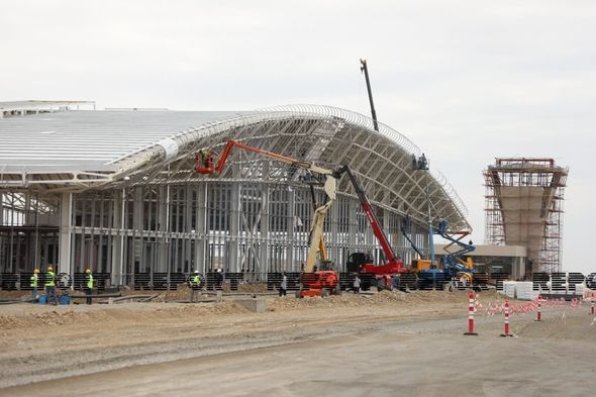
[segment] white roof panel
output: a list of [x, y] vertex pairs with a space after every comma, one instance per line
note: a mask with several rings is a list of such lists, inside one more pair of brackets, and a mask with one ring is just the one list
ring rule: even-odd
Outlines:
[[9, 118], [0, 120], [0, 170], [11, 170], [32, 171], [48, 167], [84, 166], [98, 170], [145, 147], [150, 146], [161, 140], [199, 126], [236, 117], [250, 112], [202, 112], [180, 111], [68, 111]]

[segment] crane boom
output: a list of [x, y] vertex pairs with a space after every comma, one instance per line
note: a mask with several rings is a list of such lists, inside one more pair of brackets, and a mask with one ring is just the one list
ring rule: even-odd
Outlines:
[[422, 258], [425, 256], [420, 250], [414, 242], [409, 235], [408, 231], [406, 230], [406, 226], [402, 223], [401, 227], [400, 225], [400, 230], [405, 239], [409, 242], [413, 250], [417, 253], [420, 258]]
[[371, 110], [372, 120], [373, 118], [373, 124], [375, 131], [379, 131], [378, 123], [373, 99], [372, 92], [369, 75], [368, 71], [367, 62], [365, 59], [360, 59], [361, 66], [361, 70], [365, 76], [367, 88]]
[[370, 224], [374, 234], [382, 249], [387, 263], [391, 264], [400, 262], [402, 269], [404, 264], [399, 260], [397, 258], [382, 228], [378, 219], [375, 214], [367, 196], [360, 184], [349, 167], [345, 165], [338, 170], [338, 176], [345, 172], [348, 176], [355, 190], [360, 202], [362, 208]]

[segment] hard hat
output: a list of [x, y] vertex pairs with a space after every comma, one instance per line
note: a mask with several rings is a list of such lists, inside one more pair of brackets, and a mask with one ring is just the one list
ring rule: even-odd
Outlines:
[[53, 267], [52, 266], [48, 266], [47, 270], [50, 271], [54, 270], [53, 269]]
[[91, 273], [91, 269], [87, 268], [85, 272], [87, 273]]
[[40, 270], [36, 268], [34, 271], [34, 273], [40, 273]]
[[195, 270], [195, 273], [198, 274], [199, 272], [199, 270]]

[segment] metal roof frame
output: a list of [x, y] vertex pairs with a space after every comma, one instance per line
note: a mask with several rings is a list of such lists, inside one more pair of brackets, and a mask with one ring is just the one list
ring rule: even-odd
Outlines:
[[[447, 219], [453, 230], [470, 229], [464, 204], [442, 174], [433, 168], [429, 173], [413, 170], [411, 166], [412, 155], [421, 156], [421, 150], [404, 135], [380, 122], [378, 132], [374, 130], [372, 118], [339, 108], [316, 105], [292, 105], [242, 112], [118, 111], [69, 111], [9, 118], [0, 121], [0, 191], [36, 190], [49, 192], [112, 188], [134, 183], [172, 183], [202, 178], [191, 171], [196, 150], [208, 146], [216, 149], [231, 138], [303, 160], [328, 165], [348, 164], [361, 181], [371, 200], [375, 205], [408, 214], [423, 225], [427, 220], [427, 184], [433, 216]], [[339, 184], [340, 193], [355, 195], [350, 185], [346, 179]]]

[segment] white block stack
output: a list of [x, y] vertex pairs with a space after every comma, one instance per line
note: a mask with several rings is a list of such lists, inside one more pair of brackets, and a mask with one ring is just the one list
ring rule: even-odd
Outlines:
[[533, 291], [533, 284], [530, 280], [530, 282], [517, 282], [515, 286], [515, 292], [517, 299], [524, 300], [533, 300], [537, 298], [539, 294], [539, 291]]
[[515, 298], [515, 287], [517, 283], [518, 282], [512, 281], [503, 281], [503, 289], [502, 293], [506, 296], [511, 298]]

